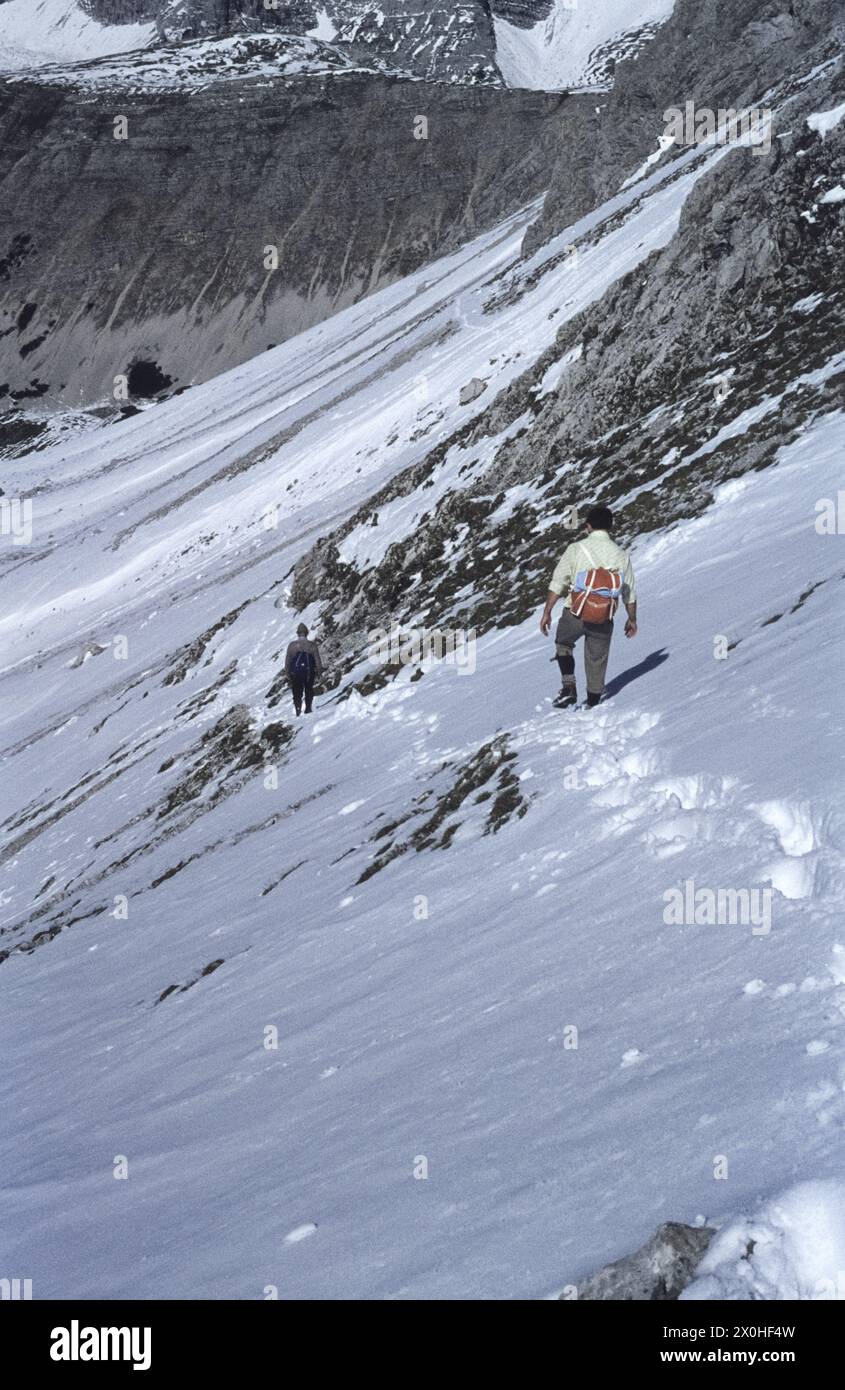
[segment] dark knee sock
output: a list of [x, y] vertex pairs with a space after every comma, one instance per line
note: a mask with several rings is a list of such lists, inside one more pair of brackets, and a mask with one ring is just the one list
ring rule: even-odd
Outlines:
[[557, 659], [558, 664], [561, 674], [563, 685], [575, 685], [575, 662], [572, 653], [565, 654], [558, 654]]

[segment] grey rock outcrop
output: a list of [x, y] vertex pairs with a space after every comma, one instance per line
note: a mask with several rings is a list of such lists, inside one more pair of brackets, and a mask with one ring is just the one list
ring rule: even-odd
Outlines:
[[480, 396], [487, 388], [487, 383], [480, 378], [474, 377], [461, 388], [459, 396], [459, 403], [462, 405], [470, 404]]
[[[654, 1235], [636, 1252], [606, 1266], [577, 1288], [578, 1301], [612, 1300], [621, 1301], [674, 1301], [691, 1281], [715, 1234], [715, 1230], [706, 1226], [696, 1227], [674, 1222], [667, 1222], [660, 1226]], [[565, 1291], [559, 1298], [565, 1300], [569, 1297]]]

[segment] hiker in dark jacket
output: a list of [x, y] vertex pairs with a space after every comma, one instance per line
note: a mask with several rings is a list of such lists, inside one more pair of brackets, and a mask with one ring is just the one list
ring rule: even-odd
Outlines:
[[312, 711], [313, 693], [315, 680], [321, 680], [323, 673], [322, 661], [317, 643], [308, 638], [308, 628], [304, 623], [300, 623], [297, 629], [297, 638], [288, 645], [285, 662], [285, 671], [289, 681], [297, 717], [302, 713], [303, 696], [305, 704], [305, 713], [309, 715]]

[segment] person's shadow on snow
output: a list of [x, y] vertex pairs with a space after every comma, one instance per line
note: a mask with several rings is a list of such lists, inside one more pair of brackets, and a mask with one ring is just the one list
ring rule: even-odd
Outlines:
[[629, 668], [611, 679], [605, 686], [604, 699], [610, 699], [633, 681], [662, 665], [669, 657], [669, 652], [665, 649], [658, 649], [650, 654], [635, 666]]

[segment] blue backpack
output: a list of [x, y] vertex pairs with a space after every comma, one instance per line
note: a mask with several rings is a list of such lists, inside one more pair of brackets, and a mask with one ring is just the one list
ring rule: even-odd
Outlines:
[[300, 651], [295, 653], [291, 664], [291, 676], [307, 680], [311, 679], [316, 670], [316, 664], [315, 659], [312, 653], [305, 651]]

